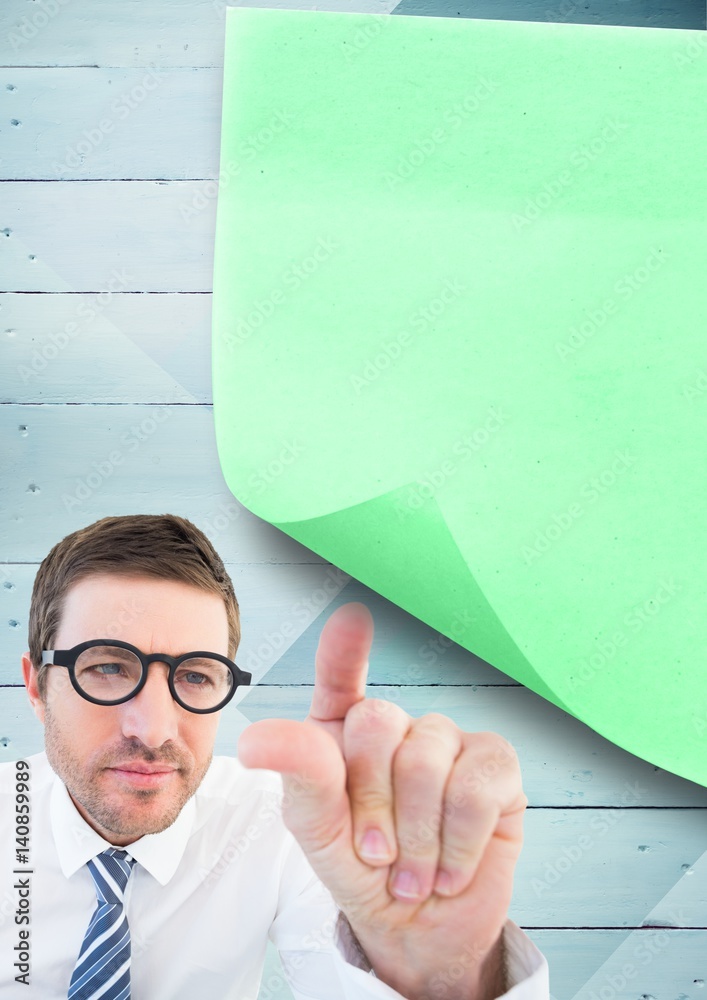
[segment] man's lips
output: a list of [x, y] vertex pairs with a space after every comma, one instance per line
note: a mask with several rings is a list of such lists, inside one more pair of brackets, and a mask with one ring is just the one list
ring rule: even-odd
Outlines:
[[156, 763], [149, 763], [137, 761], [129, 761], [106, 768], [122, 783], [137, 789], [155, 789], [165, 786], [179, 773], [179, 769], [173, 765]]
[[141, 762], [137, 761], [131, 761], [114, 765], [108, 769], [129, 772], [134, 772], [142, 774], [147, 774], [166, 773], [178, 770], [178, 768], [172, 765], [166, 764]]

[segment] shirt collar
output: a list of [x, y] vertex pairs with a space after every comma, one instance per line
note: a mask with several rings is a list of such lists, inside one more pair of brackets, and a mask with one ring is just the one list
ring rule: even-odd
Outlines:
[[[91, 859], [112, 845], [90, 826], [79, 813], [64, 784], [55, 773], [50, 798], [50, 820], [60, 865], [63, 873], [67, 878], [71, 876]], [[163, 886], [172, 878], [182, 858], [194, 824], [195, 816], [195, 803], [193, 795], [187, 802], [172, 825], [160, 833], [146, 835], [123, 848]]]

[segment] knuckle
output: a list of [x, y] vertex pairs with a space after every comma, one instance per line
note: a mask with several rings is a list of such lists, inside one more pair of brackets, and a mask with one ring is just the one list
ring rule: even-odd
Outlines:
[[494, 752], [494, 756], [512, 765], [518, 764], [518, 755], [516, 749], [508, 740], [497, 734], [497, 744]]
[[440, 727], [446, 729], [457, 729], [455, 723], [447, 716], [438, 712], [430, 712], [419, 718], [418, 723], [433, 728]]
[[484, 738], [485, 750], [488, 756], [491, 757], [500, 764], [510, 764], [517, 763], [518, 759], [517, 752], [514, 746], [504, 737], [498, 733], [490, 731], [477, 734]]
[[430, 713], [417, 720], [415, 726], [417, 734], [421, 737], [432, 742], [438, 742], [446, 748], [453, 742], [457, 742], [457, 737], [460, 731], [454, 722], [449, 718], [439, 713]]
[[419, 824], [417, 828], [406, 831], [399, 835], [398, 840], [401, 854], [404, 858], [422, 861], [436, 859], [439, 852], [439, 843], [438, 830], [435, 825]]
[[485, 811], [497, 805], [499, 796], [499, 784], [497, 778], [498, 770], [493, 767], [486, 766], [488, 762], [483, 762], [464, 774], [461, 784], [459, 809], [467, 812], [480, 810]]
[[442, 864], [448, 871], [451, 867], [460, 870], [464, 870], [480, 852], [477, 844], [475, 850], [468, 840], [460, 840], [452, 839], [444, 842]]
[[440, 816], [435, 811], [419, 813], [417, 817], [408, 817], [405, 823], [396, 825], [398, 841], [401, 851], [406, 857], [418, 859], [436, 858], [439, 853], [441, 840], [442, 824]]
[[378, 814], [389, 811], [391, 806], [390, 798], [384, 789], [378, 786], [366, 784], [362, 785], [356, 784], [350, 788], [350, 797], [355, 807], [360, 813], [371, 814]]
[[499, 771], [492, 762], [484, 761], [465, 774], [462, 780], [460, 792], [463, 797], [462, 807], [468, 812], [472, 810], [486, 812], [492, 809], [498, 809], [505, 796], [507, 783], [498, 777]]
[[469, 819], [479, 808], [478, 802], [472, 792], [466, 789], [461, 784], [449, 790], [449, 795], [444, 807], [444, 814], [445, 818], [448, 822], [457, 817], [462, 821]]
[[497, 743], [478, 755], [466, 768], [460, 783], [465, 793], [470, 794], [480, 801], [494, 801], [509, 789], [509, 781], [520, 788], [520, 768], [514, 748], [506, 741]]
[[430, 758], [429, 747], [417, 741], [403, 743], [394, 755], [393, 764], [394, 773], [396, 780], [418, 783], [422, 785], [426, 784], [433, 775], [437, 773], [437, 769]]

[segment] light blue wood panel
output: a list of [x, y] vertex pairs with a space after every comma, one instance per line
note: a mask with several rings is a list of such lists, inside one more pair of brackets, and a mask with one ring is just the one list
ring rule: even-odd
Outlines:
[[99, 13], [94, 0], [45, 0], [46, 19], [37, 16], [38, 9], [22, 0], [3, 0], [0, 12], [1, 59], [4, 65], [21, 66], [58, 66], [89, 65], [128, 66], [180, 66], [221, 65], [223, 60], [223, 35], [225, 0], [192, 0], [176, 5], [165, 0], [150, 0], [149, 4], [134, 0], [101, 0]]
[[586, 930], [582, 931], [529, 929], [525, 931], [549, 959], [551, 995], [557, 1000], [669, 1000], [702, 1000], [707, 982], [707, 935], [705, 931], [644, 928], [628, 932], [615, 930]]
[[104, 292], [144, 291], [211, 292], [216, 193], [213, 181], [149, 181], [17, 182], [0, 185], [0, 228], [10, 231], [2, 238], [4, 291], [69, 291]]
[[[600, 806], [613, 810], [612, 820], [642, 809], [644, 817], [644, 837], [661, 835], [659, 807], [677, 807], [703, 811], [707, 806], [707, 790], [627, 754], [524, 688], [442, 688], [418, 687], [391, 689], [369, 686], [368, 697], [386, 697], [416, 718], [430, 711], [442, 711], [466, 731], [498, 731], [517, 748], [525, 792], [532, 807], [573, 808], [578, 812]], [[259, 719], [281, 717], [302, 720], [306, 716], [313, 688], [257, 686], [237, 695], [223, 713], [214, 752], [234, 755], [242, 728]], [[43, 734], [21, 686], [0, 689], [0, 761], [14, 760], [43, 749]], [[705, 921], [707, 925], [707, 880], [702, 886], [705, 897]]]
[[[229, 492], [218, 464], [211, 406], [196, 405], [46, 406], [5, 406], [0, 408], [0, 439], [4, 442], [5, 462], [0, 487], [0, 509], [6, 511], [2, 555], [4, 562], [41, 562], [54, 543], [70, 532], [105, 516], [136, 513], [178, 513], [191, 519], [208, 534], [223, 559], [232, 562], [324, 562], [318, 556], [246, 510]], [[270, 469], [285, 474], [284, 467], [267, 464], [254, 474], [259, 484]]]
[[[0, 89], [4, 116], [19, 123], [3, 130], [3, 154], [0, 178], [64, 180], [118, 178], [205, 178], [218, 176], [222, 78], [222, 69], [124, 69], [87, 67], [71, 69], [17, 69], [4, 71], [3, 76], [14, 90]], [[268, 136], [255, 134], [244, 138], [244, 155], [255, 156]]]
[[103, 402], [211, 403], [211, 294], [128, 294], [106, 290], [97, 294], [60, 293], [0, 294], [1, 396], [3, 402], [62, 403], [80, 401], [88, 403]]
[[[477, 684], [520, 687], [515, 681], [328, 563], [294, 564], [280, 562], [275, 564], [226, 564], [240, 605], [242, 639], [237, 655], [238, 664], [252, 673], [255, 684], [278, 685], [312, 684], [316, 648], [324, 622], [338, 605], [352, 601], [363, 601], [373, 613], [375, 631], [369, 678], [381, 697], [392, 700], [400, 695], [398, 685], [440, 684], [453, 685]], [[0, 564], [0, 627], [3, 638], [0, 648], [0, 685], [21, 683], [20, 657], [28, 648], [28, 622], [31, 594], [37, 566], [24, 564]]]

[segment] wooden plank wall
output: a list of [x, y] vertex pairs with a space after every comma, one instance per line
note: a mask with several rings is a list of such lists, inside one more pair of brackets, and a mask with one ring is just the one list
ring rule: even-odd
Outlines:
[[[1, 423], [0, 536], [0, 758], [7, 761], [42, 749], [42, 734], [20, 685], [19, 657], [27, 647], [27, 621], [32, 584], [38, 564], [56, 541], [77, 528], [109, 514], [174, 512], [186, 516], [207, 532], [228, 565], [241, 604], [244, 636], [238, 659], [260, 682], [226, 711], [216, 751], [233, 754], [243, 725], [269, 714], [303, 718], [311, 692], [313, 655], [322, 623], [338, 603], [361, 599], [370, 605], [377, 625], [369, 689], [417, 715], [442, 710], [466, 729], [497, 729], [517, 746], [530, 802], [511, 913], [548, 956], [555, 1000], [707, 1000], [707, 791], [627, 754], [477, 658], [456, 646], [248, 512], [230, 495], [220, 471], [214, 441], [210, 379], [210, 290], [218, 169], [224, 0], [3, 0], [0, 16], [0, 262]], [[561, 21], [705, 29], [704, 0], [497, 0], [486, 2], [335, 0], [316, 9]], [[290, 997], [276, 956], [270, 951], [260, 1000]]]

